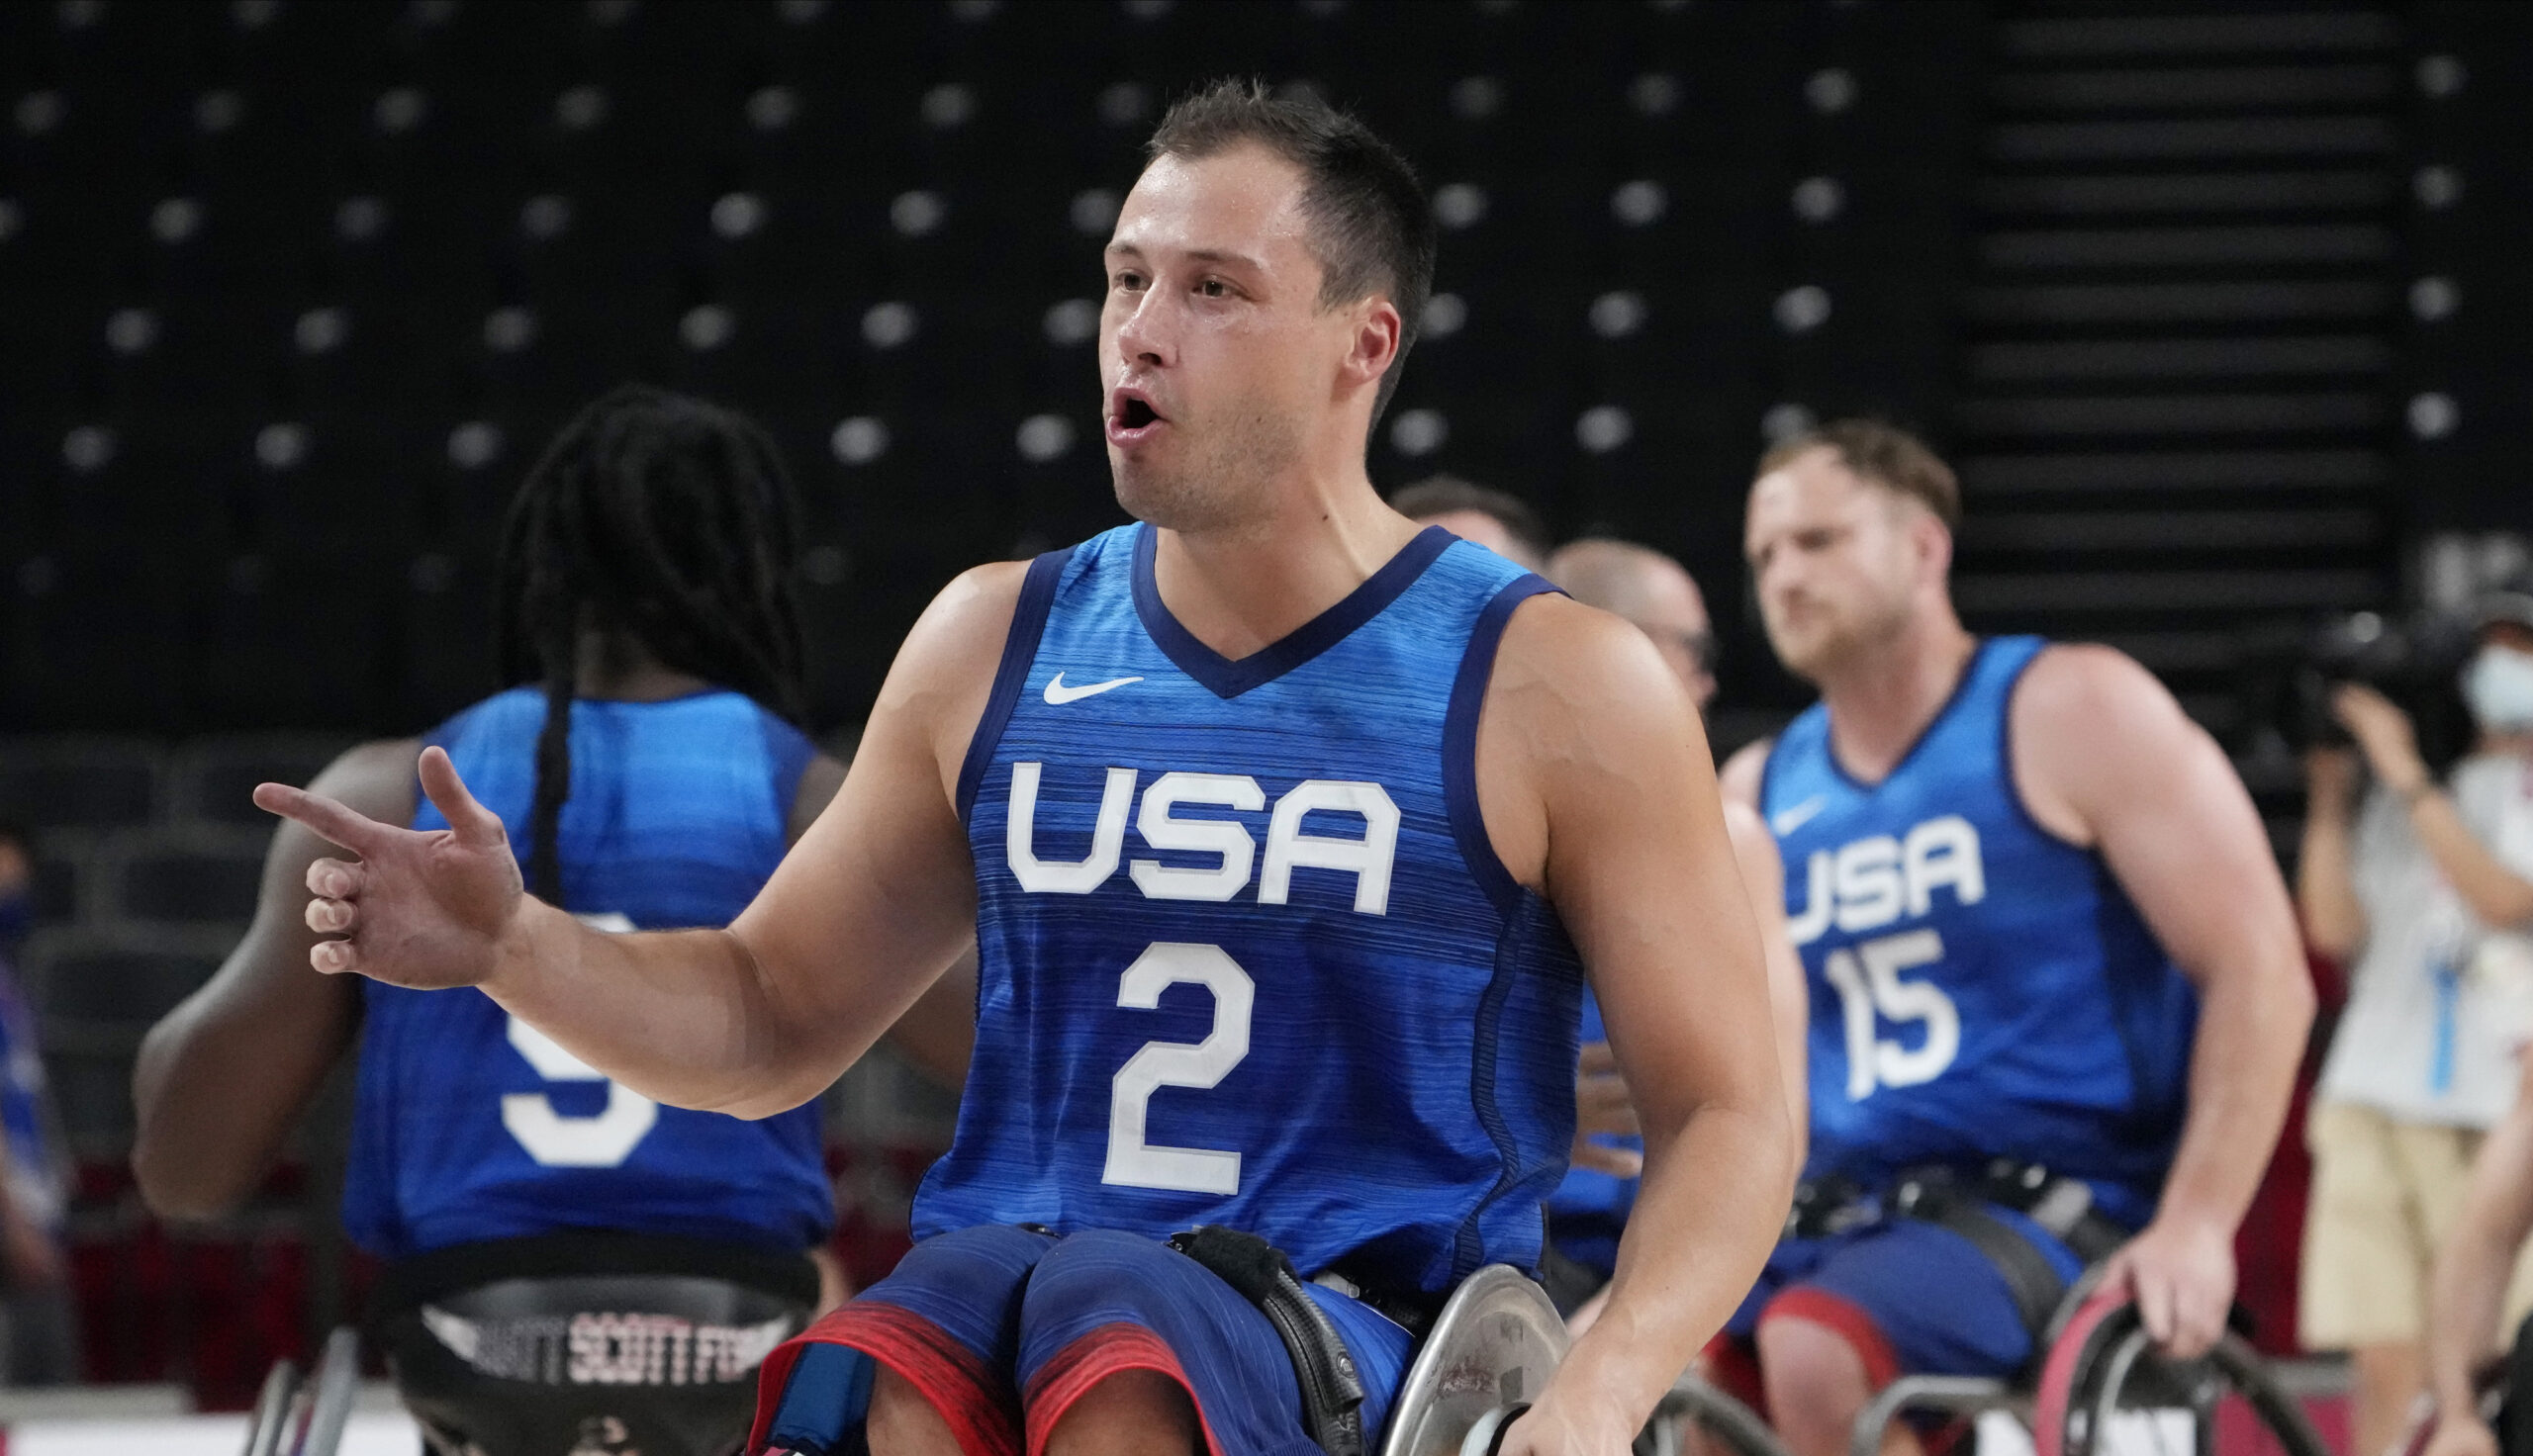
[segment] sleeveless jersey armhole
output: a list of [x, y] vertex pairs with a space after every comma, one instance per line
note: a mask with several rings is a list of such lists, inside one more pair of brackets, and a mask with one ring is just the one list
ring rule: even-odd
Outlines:
[[2015, 763], [2014, 706], [2025, 675], [2052, 644], [2043, 640], [2010, 671], [1999, 694], [1999, 764], [2007, 798], [2025, 826], [2051, 843], [2100, 859], [2100, 845], [2081, 844], [2069, 839], [2042, 822], [2030, 809]]
[[1753, 808], [1769, 831], [1771, 838], [1776, 836], [1769, 806], [1773, 772], [1791, 724], [1790, 722], [1769, 738], [1760, 763], [1759, 777], [1754, 793]]
[[796, 806], [801, 779], [817, 753], [817, 746], [796, 726], [761, 703], [752, 703], [758, 713], [758, 723], [770, 769], [768, 777], [778, 821], [788, 827]]
[[1526, 574], [1506, 584], [1482, 608], [1470, 633], [1457, 670], [1446, 712], [1443, 771], [1448, 816], [1457, 848], [1473, 878], [1507, 921], [1516, 913], [1525, 890], [1496, 853], [1484, 823], [1478, 794], [1476, 746], [1484, 701], [1503, 635], [1516, 608], [1533, 596], [1561, 591], [1536, 574]]
[[1070, 546], [1035, 557], [1024, 579], [988, 700], [962, 765], [955, 807], [962, 825], [968, 822], [986, 768], [1012, 714], [1034, 659], [1063, 574], [1077, 548]]

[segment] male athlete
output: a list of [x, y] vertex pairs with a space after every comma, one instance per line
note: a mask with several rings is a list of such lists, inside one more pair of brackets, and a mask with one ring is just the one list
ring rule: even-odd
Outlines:
[[[1547, 560], [1545, 575], [1576, 600], [1608, 611], [1632, 623], [1652, 642], [1701, 714], [1715, 694], [1715, 636], [1696, 581], [1675, 559], [1639, 543], [1589, 536], [1560, 547]], [[1607, 1283], [1617, 1242], [1634, 1203], [1635, 1156], [1626, 1138], [1578, 1138], [1569, 1174], [1548, 1200], [1551, 1252], [1547, 1285], [1578, 1331], [1598, 1319], [1602, 1302], [1583, 1298]], [[1785, 931], [1782, 867], [1774, 838], [1747, 805], [1727, 802], [1725, 819], [1764, 948], [1781, 1078], [1798, 1135], [1806, 1115], [1805, 1058], [1809, 1006], [1804, 971]], [[1579, 1118], [1589, 1128], [1598, 1113], [1615, 1112], [1600, 1131], [1621, 1131], [1633, 1120], [1622, 1081], [1611, 1071], [1599, 1005], [1587, 995], [1583, 1015], [1583, 1065], [1578, 1080]]]
[[[1379, 502], [1364, 473], [1365, 440], [1430, 286], [1434, 224], [1405, 163], [1351, 118], [1225, 84], [1173, 108], [1108, 244], [1100, 351], [1112, 475], [1135, 524], [1027, 564], [978, 568], [945, 590], [902, 646], [842, 790], [752, 906], [725, 931], [605, 937], [522, 892], [505, 836], [434, 749], [420, 774], [452, 828], [415, 834], [277, 784], [257, 797], [363, 857], [312, 866], [314, 963], [418, 987], [476, 986], [594, 1067], [660, 1101], [764, 1117], [811, 1097], [876, 1039], [975, 935], [982, 959], [977, 1050], [954, 1146], [920, 1191], [914, 1248], [896, 1271], [770, 1364], [756, 1445], [806, 1451], [1312, 1454], [1315, 1433], [1377, 1440], [1418, 1318], [1485, 1262], [1537, 1263], [1541, 1197], [1561, 1172], [1571, 1132], [1576, 1009], [1588, 974], [1644, 1123], [1645, 1176], [1605, 1314], [1509, 1432], [1505, 1452], [1621, 1456], [1653, 1405], [1754, 1276], [1782, 1218], [1791, 1160], [1757, 948], [1694, 713], [1642, 634]], [[1368, 1398], [1299, 1381], [1275, 1323], [1206, 1265], [1161, 1240], [1201, 1224], [1229, 1229], [1191, 1247], [1266, 1239], [1313, 1284], [1296, 1292], [1272, 1255], [1248, 1265], [1293, 1328], [1334, 1326]]]
[[1797, 1228], [1731, 1327], [1754, 1343], [1767, 1403], [1797, 1456], [1844, 1452], [1852, 1419], [1874, 1390], [1904, 1371], [2006, 1376], [2023, 1364], [2052, 1306], [2085, 1264], [2110, 1257], [2109, 1280], [2132, 1288], [2147, 1329], [2177, 1355], [2202, 1353], [2221, 1334], [2233, 1292], [2232, 1234], [2269, 1160], [2313, 1008], [2294, 920], [2260, 821], [2224, 756], [2142, 668], [2111, 649], [1970, 635], [1954, 615], [1946, 584], [1959, 497], [1952, 473], [1915, 438], [1881, 423], [1844, 420], [1776, 447], [1763, 458], [1749, 498], [1744, 546], [1771, 645], [1823, 697], [1774, 742], [1737, 754], [1725, 773], [1732, 794], [1760, 808], [1785, 852], [1788, 915], [1811, 981], [1811, 1141]]
[[[218, 975], [152, 1029], [136, 1067], [136, 1167], [143, 1197], [162, 1215], [213, 1217], [246, 1198], [332, 1066], [358, 1040], [360, 1086], [343, 1214], [354, 1242], [388, 1263], [373, 1315], [406, 1396], [438, 1451], [552, 1456], [586, 1428], [588, 1445], [711, 1456], [745, 1432], [758, 1360], [824, 1301], [810, 1259], [834, 1219], [815, 1106], [757, 1122], [658, 1105], [593, 1070], [476, 991], [434, 995], [346, 978], [309, 981], [304, 880], [327, 847], [308, 829], [285, 823], [270, 849], [255, 923]], [[475, 823], [514, 837], [541, 895], [588, 921], [624, 929], [727, 924], [833, 795], [844, 772], [785, 718], [799, 709], [802, 642], [790, 581], [797, 530], [794, 490], [770, 439], [734, 412], [658, 390], [621, 389], [593, 404], [564, 428], [525, 480], [504, 529], [496, 614], [503, 670], [523, 683], [464, 711], [426, 736], [484, 791]], [[385, 822], [444, 830], [437, 808], [417, 802], [411, 740], [358, 746], [323, 772], [314, 788]], [[677, 1335], [630, 1378], [584, 1347], [630, 1317]], [[969, 1007], [961, 998], [935, 1017], [956, 1056]], [[552, 1280], [612, 1280], [594, 1307]], [[542, 1287], [561, 1307], [521, 1308]], [[668, 1304], [625, 1305], [666, 1289]]]

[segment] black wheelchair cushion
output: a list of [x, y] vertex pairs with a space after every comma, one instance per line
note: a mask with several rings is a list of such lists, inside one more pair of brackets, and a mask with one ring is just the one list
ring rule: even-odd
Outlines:
[[757, 1368], [776, 1345], [804, 1329], [814, 1306], [796, 1289], [780, 1293], [709, 1273], [575, 1273], [548, 1276], [518, 1275], [435, 1293], [381, 1310], [370, 1323], [406, 1403], [443, 1456], [727, 1456], [742, 1443], [754, 1411]]

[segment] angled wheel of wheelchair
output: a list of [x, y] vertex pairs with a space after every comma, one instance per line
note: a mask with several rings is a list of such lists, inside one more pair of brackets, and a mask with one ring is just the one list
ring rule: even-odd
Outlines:
[[[2494, 1428], [2509, 1392], [2507, 1361], [2504, 1357], [2495, 1357], [2483, 1364], [2474, 1374], [2475, 1407], [2482, 1420]], [[2436, 1430], [2438, 1411], [2433, 1394], [2422, 1393], [2409, 1410], [2403, 1436], [2395, 1449], [2403, 1456], [2422, 1456]]]
[[332, 1331], [312, 1375], [304, 1379], [291, 1360], [278, 1361], [266, 1377], [249, 1423], [243, 1456], [336, 1456], [357, 1395], [359, 1379], [357, 1331], [347, 1327]]
[[293, 1456], [336, 1456], [358, 1393], [359, 1375], [359, 1336], [354, 1328], [342, 1327], [330, 1332], [311, 1387], [308, 1421], [304, 1437]]
[[1765, 1420], [1736, 1398], [1693, 1372], [1682, 1377], [1664, 1397], [1634, 1445], [1637, 1456], [1679, 1456], [1690, 1447], [1690, 1432], [1736, 1456], [1789, 1456], [1785, 1447]]
[[276, 1362], [267, 1375], [252, 1411], [243, 1456], [279, 1456], [301, 1383], [300, 1374], [294, 1362], [286, 1358]]
[[2050, 1348], [2033, 1401], [2032, 1426], [2038, 1456], [2093, 1456], [2117, 1410], [2143, 1409], [2184, 1409], [2192, 1414], [2201, 1456], [2213, 1451], [2217, 1409], [2227, 1398], [2238, 1398], [2289, 1456], [2328, 1456], [2328, 1450], [2295, 1397], [2276, 1384], [2256, 1351], [2229, 1331], [2205, 1357], [2176, 1362], [2158, 1355], [2131, 1299], [2122, 1291], [2098, 1293], [2084, 1303]]
[[1507, 1265], [1488, 1265], [1469, 1277], [1452, 1296], [1421, 1344], [1393, 1407], [1379, 1456], [1459, 1456], [1475, 1435], [1480, 1456], [1493, 1447], [1516, 1408], [1535, 1399], [1566, 1351], [1568, 1339], [1563, 1321], [1540, 1285]]

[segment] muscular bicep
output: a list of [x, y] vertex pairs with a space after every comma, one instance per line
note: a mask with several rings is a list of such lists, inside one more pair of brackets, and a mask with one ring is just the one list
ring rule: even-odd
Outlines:
[[2091, 841], [2166, 951], [2195, 981], [2233, 967], [2297, 958], [2295, 918], [2258, 812], [2222, 750], [2142, 668], [2107, 649], [2060, 648], [2033, 664], [2013, 707], [2017, 781], [2038, 818], [2065, 837]]
[[1695, 711], [1642, 634], [1562, 600], [1543, 599], [1517, 612], [1485, 710], [1523, 750], [1519, 771], [1535, 787], [1547, 821], [1544, 884], [1582, 956], [1602, 1009], [1614, 1051], [1650, 1134], [1709, 1104], [1781, 1107], [1765, 974], [1749, 901], [1727, 830], [1716, 775]]
[[[311, 968], [308, 952], [318, 938], [305, 922], [307, 869], [317, 859], [350, 857], [297, 822], [282, 821], [268, 850], [250, 928], [211, 980], [169, 1012], [147, 1035], [135, 1067], [136, 1167], [145, 1199], [163, 1214], [197, 1217], [216, 1213], [244, 1197], [294, 1126], [324, 1077], [348, 1047], [359, 1016], [359, 988], [354, 978], [323, 976]], [[368, 744], [342, 755], [308, 786], [372, 818], [401, 823], [413, 817], [415, 741]]]
[[840, 1072], [879, 1031], [897, 1021], [971, 941], [975, 914], [974, 868], [954, 799], [958, 773], [983, 712], [1017, 596], [1021, 567], [981, 567], [944, 591], [902, 646], [840, 788], [732, 929], [793, 1030], [818, 1045]]

